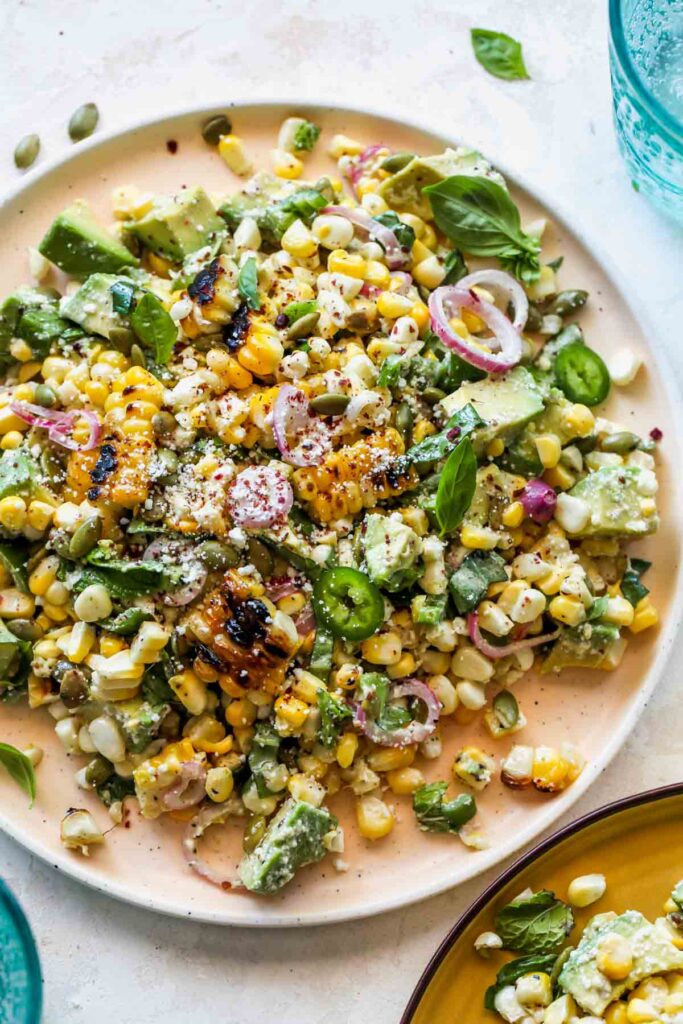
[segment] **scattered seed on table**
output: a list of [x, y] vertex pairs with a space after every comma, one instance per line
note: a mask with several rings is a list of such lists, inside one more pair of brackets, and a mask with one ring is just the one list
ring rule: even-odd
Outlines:
[[90, 102], [84, 104], [77, 109], [72, 115], [68, 125], [68, 132], [70, 137], [73, 142], [78, 142], [90, 136], [96, 129], [99, 119], [99, 112], [95, 103]]
[[40, 149], [40, 137], [36, 134], [28, 134], [21, 139], [14, 151], [14, 160], [15, 164], [18, 169], [27, 169], [33, 164], [37, 157]]

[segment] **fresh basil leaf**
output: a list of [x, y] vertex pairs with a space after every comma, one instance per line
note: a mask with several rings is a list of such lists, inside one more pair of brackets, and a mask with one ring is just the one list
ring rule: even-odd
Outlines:
[[294, 133], [293, 143], [295, 151], [312, 151], [321, 133], [321, 127], [307, 120], [298, 125]]
[[290, 325], [294, 323], [302, 317], [317, 311], [318, 305], [317, 300], [309, 300], [305, 301], [299, 301], [288, 304], [283, 311], [284, 314], [287, 318]]
[[133, 282], [120, 280], [111, 285], [112, 305], [114, 312], [124, 315], [128, 315], [133, 309], [135, 302], [135, 293], [136, 287]]
[[411, 250], [416, 238], [414, 229], [409, 225], [403, 222], [394, 211], [389, 210], [372, 218], [383, 226], [390, 228], [393, 232], [401, 248], [408, 252]]
[[316, 623], [315, 636], [309, 664], [309, 671], [326, 683], [332, 669], [334, 645], [334, 634], [321, 623]]
[[459, 249], [455, 248], [449, 252], [444, 261], [445, 276], [441, 285], [453, 285], [469, 273], [466, 263]]
[[493, 76], [507, 80], [515, 80], [530, 79], [524, 63], [521, 44], [512, 37], [506, 34], [484, 29], [476, 28], [471, 30], [471, 40], [475, 57], [482, 67]]
[[353, 717], [353, 713], [347, 704], [341, 699], [331, 694], [326, 690], [322, 689], [318, 691], [318, 707], [321, 718], [320, 726], [317, 732], [316, 737], [321, 744], [328, 748], [334, 746], [337, 742], [341, 733], [343, 723]]
[[182, 567], [152, 560], [134, 561], [116, 557], [105, 545], [98, 545], [85, 557], [82, 571], [74, 584], [74, 590], [78, 593], [93, 583], [102, 583], [114, 598], [127, 600], [172, 589], [180, 585], [183, 575]]
[[495, 930], [500, 936], [503, 942], [503, 948], [526, 953], [548, 953], [558, 950], [572, 930], [574, 923], [573, 913], [569, 906], [557, 898], [553, 892], [546, 890], [541, 890], [528, 897], [518, 897], [500, 910], [495, 919]]
[[413, 795], [413, 807], [419, 828], [423, 831], [457, 834], [460, 830], [476, 813], [476, 802], [471, 794], [461, 794], [450, 801], [445, 801], [444, 796], [448, 787], [447, 783], [442, 780], [421, 786]]
[[316, 526], [303, 509], [295, 504], [290, 511], [289, 518], [294, 525], [298, 528], [304, 537], [310, 537]]
[[238, 290], [240, 295], [246, 302], [250, 309], [254, 310], [258, 310], [261, 305], [258, 289], [258, 271], [256, 258], [252, 256], [247, 258], [244, 262], [239, 272], [238, 283]]
[[486, 257], [498, 257], [504, 266], [513, 270], [518, 277], [527, 284], [537, 280], [540, 273], [539, 257], [540, 246], [539, 241], [522, 231], [519, 211], [506, 189], [496, 182], [480, 176], [455, 175], [422, 189], [429, 198], [437, 225], [461, 250], [475, 256]]
[[33, 765], [29, 758], [21, 751], [9, 744], [0, 743], [0, 762], [14, 780], [30, 798], [30, 808], [34, 804], [36, 793], [36, 783]]
[[10, 575], [16, 587], [24, 593], [29, 593], [27, 568], [28, 554], [26, 546], [16, 541], [0, 544], [0, 564]]
[[466, 437], [479, 427], [485, 424], [472, 405], [468, 404], [461, 409], [456, 411], [448, 421], [444, 429], [437, 434], [428, 437], [418, 444], [409, 449], [402, 460], [407, 465], [413, 464], [417, 466], [426, 464], [443, 459]]
[[497, 973], [495, 983], [486, 990], [484, 1000], [484, 1008], [495, 1012], [495, 997], [501, 989], [514, 984], [520, 978], [528, 973], [540, 972], [549, 974], [552, 970], [557, 959], [556, 954], [534, 954], [516, 959], [505, 964]]
[[592, 621], [597, 620], [603, 616], [607, 608], [608, 597], [603, 595], [603, 596], [596, 597], [586, 615], [586, 621]]
[[410, 712], [399, 704], [396, 703], [392, 704], [387, 704], [377, 720], [377, 723], [383, 731], [392, 732], [407, 725], [413, 720]]
[[128, 636], [135, 634], [143, 622], [151, 620], [153, 617], [151, 613], [139, 608], [128, 608], [118, 614], [103, 620], [98, 623], [99, 627], [117, 635]]
[[621, 583], [621, 588], [623, 596], [635, 607], [641, 600], [649, 594], [649, 588], [642, 583], [641, 576], [650, 568], [651, 563], [641, 559], [633, 558], [629, 560], [627, 569], [624, 574]]
[[464, 437], [447, 459], [442, 471], [436, 495], [435, 513], [442, 535], [453, 531], [460, 525], [472, 502], [476, 486], [477, 460], [469, 437]]
[[269, 796], [272, 792], [268, 786], [265, 775], [278, 764], [278, 754], [281, 742], [281, 738], [272, 726], [266, 723], [258, 723], [248, 757], [248, 762], [259, 797], [263, 798]]
[[403, 361], [399, 355], [395, 354], [390, 354], [384, 360], [381, 365], [377, 381], [377, 386], [380, 387], [392, 388], [396, 387], [401, 375], [401, 365]]
[[130, 317], [131, 327], [143, 345], [153, 353], [155, 362], [163, 367], [168, 364], [177, 340], [178, 331], [175, 323], [157, 296], [149, 292], [145, 292], [140, 299]]
[[450, 577], [449, 588], [458, 612], [462, 615], [472, 611], [486, 595], [490, 584], [507, 580], [506, 564], [503, 558], [496, 552], [475, 551], [467, 555], [459, 567]]

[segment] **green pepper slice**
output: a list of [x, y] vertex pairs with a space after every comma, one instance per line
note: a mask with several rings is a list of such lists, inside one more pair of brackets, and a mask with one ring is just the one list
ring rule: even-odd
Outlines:
[[379, 590], [364, 573], [349, 567], [337, 567], [323, 572], [315, 584], [312, 601], [316, 617], [326, 625], [334, 635], [346, 640], [359, 641], [369, 638], [377, 631], [384, 618], [384, 600]]
[[555, 363], [555, 373], [558, 385], [570, 401], [590, 406], [594, 406], [605, 400], [609, 392], [611, 383], [610, 376], [605, 363], [599, 355], [583, 343], [578, 341], [568, 344], [559, 350]]

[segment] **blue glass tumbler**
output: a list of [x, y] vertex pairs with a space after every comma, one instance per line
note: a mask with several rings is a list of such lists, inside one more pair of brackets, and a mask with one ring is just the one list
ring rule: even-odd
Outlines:
[[42, 1003], [42, 986], [40, 965], [34, 940], [28, 923], [17, 901], [0, 879], [0, 1024], [40, 1024]]

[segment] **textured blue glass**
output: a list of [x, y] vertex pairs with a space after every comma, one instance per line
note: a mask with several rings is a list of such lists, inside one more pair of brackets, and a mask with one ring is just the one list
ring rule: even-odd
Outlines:
[[610, 62], [613, 96], [614, 117], [620, 149], [629, 169], [635, 187], [663, 210], [683, 224], [683, 0], [610, 0]]
[[36, 948], [28, 923], [18, 903], [0, 879], [0, 1024], [40, 1024], [42, 1000], [42, 989], [40, 965]]

